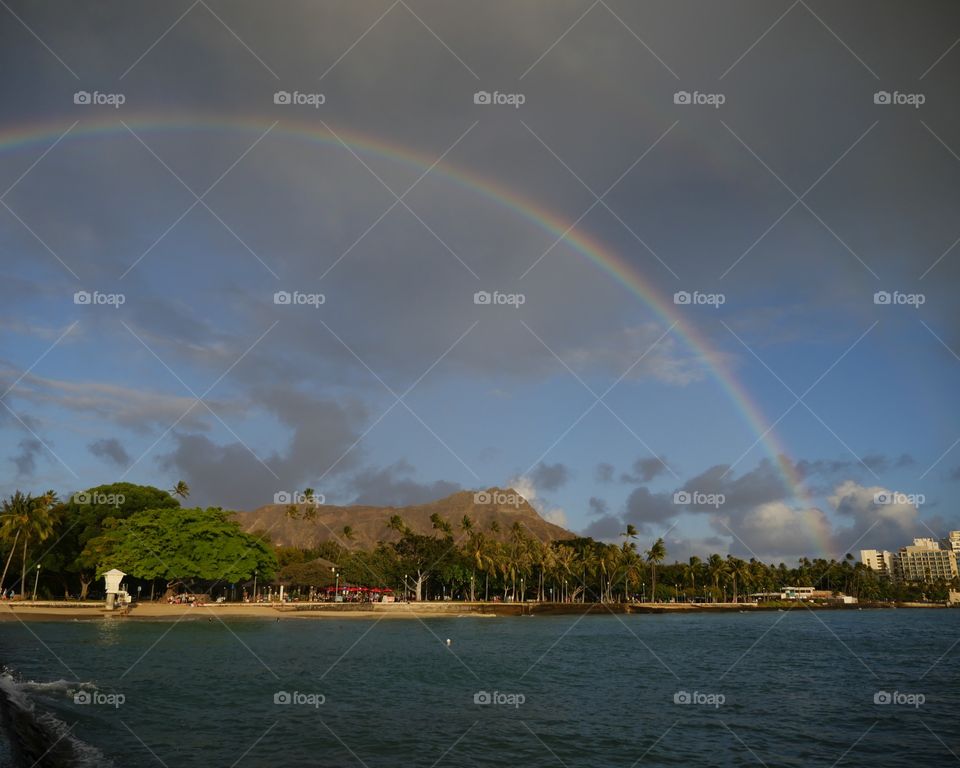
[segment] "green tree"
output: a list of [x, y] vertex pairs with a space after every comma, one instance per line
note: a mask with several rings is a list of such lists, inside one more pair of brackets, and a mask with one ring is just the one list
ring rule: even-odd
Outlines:
[[79, 579], [80, 599], [86, 599], [91, 583], [98, 577], [97, 568], [99, 563], [93, 553], [96, 548], [88, 549], [90, 543], [131, 515], [146, 509], [158, 510], [158, 514], [163, 515], [166, 511], [179, 508], [180, 502], [168, 492], [152, 486], [145, 486], [129, 483], [116, 483], [96, 486], [74, 494], [60, 507], [58, 528], [55, 534], [59, 540], [51, 552], [65, 581], [64, 590], [69, 591], [67, 576]]
[[624, 540], [622, 547], [622, 553], [624, 572], [624, 601], [629, 603], [630, 585], [630, 576], [634, 566], [636, 543], [638, 532], [634, 525], [628, 523], [625, 531], [620, 533]]
[[666, 557], [666, 550], [663, 538], [658, 538], [646, 553], [646, 559], [651, 568], [651, 596], [655, 603], [656, 600], [656, 568]]
[[98, 575], [115, 566], [137, 578], [148, 579], [219, 581], [237, 582], [250, 578], [255, 570], [264, 578], [271, 578], [277, 567], [276, 556], [265, 543], [246, 533], [220, 508], [178, 508], [174, 509], [147, 509], [134, 514], [88, 544], [87, 555], [96, 559]]
[[22, 548], [21, 576], [20, 581], [21, 598], [26, 596], [27, 584], [26, 574], [29, 562], [28, 558], [29, 548], [42, 544], [53, 535], [56, 525], [56, 516], [54, 509], [57, 499], [56, 493], [50, 490], [36, 497], [17, 491], [10, 497], [2, 502], [0, 513], [0, 539], [17, 542]]

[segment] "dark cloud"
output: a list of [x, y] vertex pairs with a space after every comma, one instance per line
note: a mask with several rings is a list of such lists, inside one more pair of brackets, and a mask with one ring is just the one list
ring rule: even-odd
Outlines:
[[356, 473], [348, 481], [357, 494], [353, 503], [362, 505], [385, 506], [403, 506], [423, 504], [448, 496], [462, 488], [458, 483], [443, 480], [425, 483], [418, 482], [411, 477], [415, 468], [404, 459], [381, 469], [367, 468]]
[[130, 465], [131, 461], [131, 457], [117, 438], [103, 438], [88, 444], [88, 449], [92, 455], [105, 459], [120, 467], [126, 467]]
[[608, 463], [599, 463], [595, 469], [595, 479], [597, 483], [611, 483], [613, 480], [615, 469], [613, 465]]
[[362, 444], [352, 448], [359, 437], [359, 426], [366, 417], [366, 412], [360, 405], [346, 401], [342, 404], [314, 398], [298, 390], [276, 389], [259, 392], [259, 404], [290, 429], [292, 434], [285, 451], [254, 455], [254, 448], [238, 442], [218, 445], [205, 435], [174, 433], [175, 449], [159, 458], [159, 465], [187, 481], [191, 488], [191, 498], [199, 502], [246, 510], [271, 501], [273, 494], [280, 490], [292, 490], [311, 485], [318, 493], [326, 493], [334, 478], [355, 467], [362, 453]]
[[588, 515], [595, 517], [599, 517], [607, 515], [609, 511], [609, 506], [606, 500], [596, 497], [590, 497], [588, 504], [589, 508]]
[[605, 515], [592, 521], [581, 531], [581, 535], [603, 541], [612, 541], [617, 539], [625, 527], [621, 519], [612, 515]]
[[627, 498], [623, 519], [626, 523], [630, 523], [649, 531], [652, 523], [661, 524], [677, 516], [682, 509], [673, 503], [672, 496], [664, 493], [651, 493], [648, 488], [641, 486], [633, 490]]
[[553, 491], [557, 490], [568, 481], [570, 474], [568, 467], [561, 463], [556, 463], [551, 465], [540, 462], [529, 474], [530, 479], [538, 490]]
[[36, 469], [36, 464], [37, 456], [43, 452], [44, 448], [42, 442], [35, 438], [23, 438], [18, 445], [20, 451], [9, 458], [14, 463], [17, 469], [17, 475], [27, 477], [33, 475]]
[[661, 457], [653, 457], [651, 458], [642, 458], [635, 461], [632, 466], [632, 471], [628, 473], [622, 473], [620, 477], [620, 482], [629, 484], [648, 483], [658, 476], [667, 471], [666, 459]]

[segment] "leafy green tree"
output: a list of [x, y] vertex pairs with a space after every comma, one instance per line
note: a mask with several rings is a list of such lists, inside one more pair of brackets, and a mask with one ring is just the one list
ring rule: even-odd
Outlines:
[[406, 529], [400, 539], [393, 547], [398, 556], [400, 568], [413, 579], [415, 598], [418, 602], [423, 599], [423, 587], [427, 580], [441, 569], [445, 561], [451, 554], [452, 548], [449, 540], [415, 533]]
[[80, 599], [86, 599], [91, 583], [98, 577], [96, 547], [88, 550], [90, 543], [134, 513], [147, 509], [159, 510], [158, 514], [166, 514], [165, 510], [178, 509], [181, 503], [168, 492], [155, 487], [123, 482], [96, 486], [74, 494], [60, 506], [58, 529], [54, 532], [58, 540], [51, 552], [53, 570], [57, 570], [63, 578], [65, 591], [69, 591], [67, 577], [79, 579]]
[[265, 579], [271, 578], [277, 568], [277, 562], [273, 552], [265, 543], [242, 531], [238, 523], [220, 508], [144, 509], [117, 523], [115, 527], [89, 543], [87, 553], [89, 557], [96, 558], [98, 574], [115, 567], [125, 571], [137, 578], [148, 579], [219, 581], [235, 582], [250, 578], [256, 570]]

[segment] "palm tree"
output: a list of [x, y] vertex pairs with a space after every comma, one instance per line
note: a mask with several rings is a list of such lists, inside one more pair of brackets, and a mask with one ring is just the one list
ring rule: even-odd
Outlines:
[[179, 497], [185, 499], [189, 496], [190, 492], [189, 485], [183, 480], [179, 480], [170, 491], [171, 494]]
[[627, 524], [625, 531], [620, 533], [620, 536], [624, 538], [622, 549], [622, 555], [624, 563], [624, 601], [629, 603], [629, 578], [633, 563], [633, 557], [636, 547], [635, 541], [638, 535], [637, 529], [631, 524]]
[[41, 544], [52, 535], [55, 525], [55, 517], [51, 509], [57, 500], [57, 494], [50, 490], [38, 497], [25, 495], [18, 491], [8, 499], [3, 500], [0, 512], [0, 538], [7, 539], [16, 531], [15, 541], [22, 540], [22, 548], [21, 597], [26, 598], [26, 573], [28, 565], [28, 550], [30, 546]]
[[710, 575], [713, 581], [714, 593], [714, 598], [719, 591], [719, 585], [720, 579], [726, 574], [726, 564], [722, 557], [718, 554], [714, 553], [709, 558], [707, 567]]
[[694, 555], [689, 558], [688, 563], [688, 569], [686, 572], [691, 584], [694, 594], [696, 594], [696, 579], [697, 573], [702, 564], [700, 558]]
[[651, 596], [653, 601], [656, 602], [656, 566], [666, 558], [666, 550], [663, 538], [659, 538], [646, 553], [646, 559], [651, 567]]
[[733, 582], [733, 602], [738, 603], [738, 579], [741, 586], [746, 586], [752, 575], [749, 564], [741, 559], [728, 555], [727, 562], [727, 571], [731, 577]]
[[8, 541], [12, 533], [14, 536], [2, 576], [0, 576], [0, 594], [3, 594], [3, 586], [10, 563], [16, 550], [16, 546], [22, 531], [21, 520], [28, 519], [30, 506], [32, 503], [32, 497], [18, 490], [8, 498], [2, 501], [2, 513], [0, 513], [0, 538]]

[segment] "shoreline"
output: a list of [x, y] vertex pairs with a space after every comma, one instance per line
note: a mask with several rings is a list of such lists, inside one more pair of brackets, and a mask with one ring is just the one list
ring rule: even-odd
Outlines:
[[670, 603], [656, 604], [527, 602], [523, 603], [472, 602], [370, 603], [327, 603], [243, 604], [235, 603], [194, 606], [147, 602], [133, 605], [126, 614], [121, 610], [107, 611], [102, 602], [69, 603], [62, 601], [0, 603], [0, 622], [86, 621], [103, 620], [163, 621], [233, 619], [271, 620], [356, 619], [488, 618], [530, 616], [633, 614], [742, 613], [787, 611], [796, 608], [833, 611], [844, 610], [944, 609], [950, 607], [941, 603], [911, 603], [813, 604], [799, 601], [764, 604], [746, 603]]

